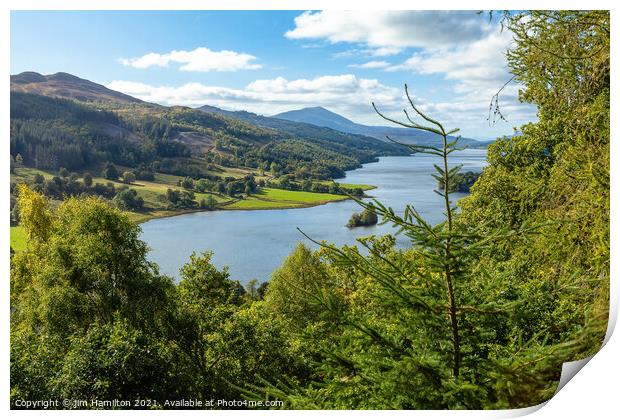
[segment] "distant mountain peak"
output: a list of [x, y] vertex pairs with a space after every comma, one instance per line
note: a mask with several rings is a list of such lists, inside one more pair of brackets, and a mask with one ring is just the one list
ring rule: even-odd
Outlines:
[[[371, 126], [356, 123], [332, 111], [320, 106], [292, 110], [274, 115], [272, 117], [297, 122], [311, 124], [322, 127], [325, 127], [347, 133], [369, 136], [385, 141], [387, 135], [406, 143], [428, 145], [435, 145], [438, 141], [435, 136], [420, 130], [399, 127], [381, 126]], [[489, 142], [479, 142], [473, 139], [461, 138], [461, 144], [471, 147], [483, 147]]]
[[78, 77], [68, 73], [64, 72], [58, 72], [51, 75], [45, 76], [48, 80], [52, 80], [73, 81], [87, 81], [86, 79], [82, 79]]
[[307, 123], [322, 127], [326, 127], [345, 132], [352, 133], [353, 126], [355, 126], [355, 123], [348, 119], [332, 111], [320, 106], [310, 107], [285, 112], [272, 116], [275, 118], [285, 119], [291, 121]]
[[32, 71], [29, 71], [10, 76], [11, 91], [72, 99], [82, 101], [86, 101], [128, 103], [140, 103], [144, 101], [110, 89], [100, 84], [76, 76], [65, 72], [59, 72], [49, 75], [43, 75]]
[[11, 76], [11, 84], [16, 83], [20, 84], [33, 83], [44, 82], [48, 79], [44, 76], [39, 73], [31, 71], [27, 71]]

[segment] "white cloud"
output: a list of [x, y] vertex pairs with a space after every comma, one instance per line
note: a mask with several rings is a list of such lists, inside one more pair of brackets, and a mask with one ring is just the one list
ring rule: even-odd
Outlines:
[[[402, 104], [402, 90], [381, 84], [378, 80], [359, 78], [351, 74], [321, 76], [311, 79], [288, 80], [282, 77], [271, 79], [257, 80], [240, 89], [205, 85], [200, 83], [189, 83], [179, 86], [154, 86], [142, 83], [117, 80], [107, 84], [108, 88], [128, 94], [146, 101], [167, 105], [201, 106], [207, 104], [233, 110], [246, 110], [266, 115], [270, 115], [297, 108], [315, 106], [323, 106], [355, 120], [375, 124], [380, 122], [371, 107], [371, 101], [387, 104]], [[388, 105], [389, 109], [394, 110], [393, 105]]]
[[190, 51], [180, 50], [176, 50], [163, 54], [155, 53], [151, 52], [140, 57], [120, 60], [123, 65], [143, 69], [154, 67], [168, 67], [170, 63], [177, 63], [182, 64], [178, 70], [185, 71], [203, 72], [214, 71], [234, 71], [248, 69], [258, 69], [262, 67], [260, 64], [253, 63], [256, 57], [249, 54], [226, 50], [218, 51], [213, 51], [204, 47], [200, 47]]
[[349, 64], [349, 67], [404, 72], [420, 76], [434, 75], [443, 78], [445, 82], [436, 83], [429, 91], [441, 91], [441, 96], [422, 101], [421, 107], [451, 125], [460, 126], [464, 132], [505, 131], [535, 118], [535, 107], [518, 103], [517, 94], [519, 86], [513, 83], [505, 88], [501, 96], [502, 111], [510, 121], [490, 128], [486, 122], [491, 98], [511, 76], [506, 65], [505, 53], [512, 40], [512, 34], [506, 30], [501, 31], [497, 22], [492, 22], [472, 11], [390, 11], [386, 12], [370, 11], [324, 11], [320, 12], [305, 12], [295, 18], [295, 27], [284, 34], [288, 39], [320, 40], [334, 44], [340, 43], [349, 44], [352, 48], [333, 54], [335, 58], [349, 58], [363, 56], [384, 57], [408, 52], [409, 58], [399, 64], [389, 64], [385, 61], [372, 60], [362, 64]]
[[[498, 29], [477, 41], [466, 43], [458, 43], [448, 48], [425, 50], [415, 53], [402, 64], [388, 67], [384, 70], [390, 71], [405, 70], [421, 75], [439, 75], [451, 83], [450, 101], [441, 101], [428, 105], [427, 110], [449, 121], [457, 119], [464, 122], [479, 120], [487, 120], [490, 100], [511, 77], [506, 64], [505, 53], [512, 41], [512, 33]], [[503, 128], [517, 126], [535, 119], [536, 107], [518, 102], [518, 91], [522, 86], [512, 82], [501, 91], [500, 104], [502, 112], [509, 122], [500, 124]]]
[[376, 55], [392, 55], [407, 47], [428, 48], [438, 48], [458, 42], [469, 42], [483, 37], [489, 30], [490, 25], [473, 11], [329, 11], [305, 12], [295, 18], [295, 27], [284, 34], [288, 39], [325, 39], [334, 44], [341, 42], [365, 44], [376, 51]]
[[356, 48], [350, 49], [332, 54], [332, 57], [337, 58], [348, 58], [357, 56], [368, 57], [384, 57], [396, 55], [402, 52], [404, 48], [398, 47], [381, 47], [377, 48], [361, 48], [363, 49]]
[[425, 50], [414, 54], [402, 64], [390, 67], [386, 70], [392, 71], [399, 70], [411, 70], [419, 74], [443, 74], [447, 80], [463, 81], [467, 80], [477, 83], [488, 81], [493, 82], [507, 80], [508, 71], [506, 64], [505, 53], [508, 48], [512, 38], [510, 33], [506, 31], [502, 32], [498, 30], [479, 40], [469, 43], [457, 44], [449, 48]]
[[360, 64], [351, 64], [347, 67], [359, 68], [364, 69], [376, 69], [390, 67], [390, 63], [389, 63], [385, 61], [373, 61], [375, 60]]

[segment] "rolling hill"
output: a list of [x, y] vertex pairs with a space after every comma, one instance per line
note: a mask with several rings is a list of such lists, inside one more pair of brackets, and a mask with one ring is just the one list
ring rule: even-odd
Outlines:
[[212, 106], [207, 105], [197, 108], [204, 112], [231, 117], [258, 126], [276, 130], [287, 133], [293, 136], [306, 139], [330, 147], [336, 147], [338, 145], [343, 148], [352, 147], [373, 154], [378, 152], [382, 155], [401, 155], [410, 154], [409, 150], [401, 146], [383, 141], [371, 136], [350, 133], [346, 131], [323, 126], [317, 124], [293, 121], [285, 119], [264, 116], [246, 111], [228, 111]]
[[15, 75], [11, 75], [10, 80], [10, 89], [14, 92], [29, 93], [63, 98], [89, 102], [113, 102], [125, 104], [134, 103], [143, 103], [143, 101], [125, 94], [109, 89], [102, 85], [75, 76], [70, 74], [61, 72], [50, 75], [44, 75], [34, 72], [25, 72]]
[[11, 156], [20, 154], [26, 165], [40, 169], [57, 170], [62, 167], [76, 172], [111, 162], [131, 168], [148, 167], [155, 171], [197, 178], [210, 174], [209, 167], [222, 166], [233, 168], [265, 169], [274, 164], [280, 174], [293, 174], [312, 179], [328, 179], [343, 176], [345, 171], [376, 160], [379, 155], [407, 155], [407, 149], [369, 137], [339, 132], [331, 129], [244, 113], [213, 112], [180, 106], [164, 106], [148, 103], [87, 80], [65, 73], [58, 73], [46, 76], [31, 71], [11, 76]]

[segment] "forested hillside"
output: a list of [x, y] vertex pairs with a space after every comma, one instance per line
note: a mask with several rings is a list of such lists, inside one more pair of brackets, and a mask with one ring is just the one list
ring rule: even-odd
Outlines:
[[[319, 135], [303, 132], [280, 131], [255, 125], [233, 118], [181, 107], [168, 108], [150, 104], [123, 104], [115, 102], [100, 103], [78, 102], [58, 98], [11, 92], [11, 119], [12, 123], [11, 156], [22, 155], [25, 165], [43, 169], [55, 169], [65, 167], [70, 170], [81, 170], [106, 161], [133, 167], [139, 164], [153, 164], [156, 160], [160, 166], [163, 159], [194, 156], [228, 166], [270, 169], [271, 162], [280, 165], [283, 173], [292, 173], [306, 165], [314, 172], [311, 176], [323, 179], [341, 176], [345, 170], [356, 168], [362, 163], [375, 160], [378, 155], [407, 153], [403, 148], [371, 139], [347, 135], [333, 131]], [[276, 147], [283, 142], [287, 153], [285, 158], [271, 158], [265, 154], [264, 147]], [[180, 175], [195, 176], [193, 173], [174, 173]], [[169, 172], [163, 162], [161, 172]], [[171, 163], [177, 171], [182, 165]]]
[[367, 159], [375, 155], [379, 150], [384, 156], [395, 155], [401, 155], [407, 151], [407, 149], [393, 143], [389, 142], [384, 138], [381, 140], [369, 136], [351, 134], [345, 131], [338, 131], [327, 127], [299, 122], [290, 121], [283, 119], [263, 116], [245, 111], [227, 111], [211, 106], [204, 106], [197, 109], [207, 112], [222, 115], [226, 115], [258, 126], [265, 127], [281, 131], [300, 138], [309, 139], [324, 147], [336, 147], [337, 144], [340, 150], [345, 151], [352, 146], [368, 154]]
[[[176, 212], [225, 208], [274, 208], [316, 204], [347, 197], [343, 193], [364, 194], [358, 186], [339, 186], [325, 182], [344, 175], [345, 171], [360, 167], [362, 163], [375, 161], [378, 156], [409, 154], [406, 148], [372, 139], [307, 125], [291, 124], [295, 129], [270, 128], [227, 115], [208, 113], [186, 107], [167, 107], [142, 102], [89, 81], [65, 73], [46, 76], [29, 72], [12, 76], [10, 141], [11, 157], [11, 224], [19, 224], [19, 212], [15, 205], [16, 184], [24, 182], [56, 201], [84, 194], [99, 196], [110, 200], [122, 209], [134, 212], [134, 220], [143, 220]], [[285, 202], [259, 200], [257, 194], [262, 186], [316, 192], [312, 203], [305, 200]]]
[[[23, 184], [16, 188], [21, 222], [28, 236], [28, 249], [11, 256], [11, 405], [20, 400], [147, 400], [151, 408], [176, 408], [170, 402], [182, 399], [280, 401], [283, 409], [501, 409], [533, 406], [551, 398], [558, 387], [562, 363], [592, 355], [599, 349], [607, 329], [610, 273], [609, 220], [610, 62], [610, 14], [606, 11], [535, 11], [503, 14], [503, 26], [514, 33], [514, 44], [507, 56], [508, 69], [523, 86], [520, 100], [537, 105], [539, 121], [520, 127], [520, 134], [500, 139], [488, 148], [488, 164], [457, 208], [450, 195], [459, 168], [450, 166], [450, 154], [460, 146], [451, 139], [458, 131], [419, 111], [414, 102], [401, 125], [435, 135], [438, 141], [433, 147], [411, 146], [413, 153], [430, 153], [442, 159], [434, 174], [444, 189], [438, 191], [445, 203], [445, 221], [431, 227], [415, 209], [415, 200], [402, 215], [376, 201], [359, 203], [396, 228], [393, 236], [360, 238], [357, 247], [337, 247], [311, 237], [322, 247], [315, 252], [300, 243], [266, 284], [243, 286], [212, 264], [210, 251], [194, 254], [183, 268], [179, 284], [159, 273], [157, 266], [147, 260], [147, 247], [139, 238], [139, 227], [101, 197], [71, 197], [54, 207], [44, 195]], [[224, 157], [262, 164], [271, 155], [275, 164], [292, 168], [300, 162], [327, 162], [324, 169], [344, 167], [357, 159], [284, 134], [199, 110], [109, 106], [110, 113], [61, 100], [17, 95], [15, 100], [50, 101], [58, 111], [36, 111], [38, 107], [15, 108], [12, 130], [45, 133], [43, 146], [53, 151], [64, 135], [75, 149], [77, 129], [66, 115], [81, 111], [89, 122], [85, 129], [98, 157], [106, 155], [111, 140], [98, 132], [107, 123], [136, 134], [136, 151], [152, 143], [154, 159], [158, 158], [156, 142], [174, 143], [181, 133], [197, 133]], [[395, 247], [396, 233], [410, 241], [406, 249]], [[36, 151], [24, 146], [24, 161], [34, 162]], [[152, 117], [163, 124], [146, 128]]]

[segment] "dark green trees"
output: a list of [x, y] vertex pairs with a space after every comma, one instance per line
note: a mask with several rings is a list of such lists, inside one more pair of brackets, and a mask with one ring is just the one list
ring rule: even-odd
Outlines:
[[85, 172], [83, 176], [83, 182], [86, 187], [91, 187], [93, 184], [93, 180], [92, 176], [89, 172]]
[[133, 172], [129, 171], [125, 171], [122, 175], [123, 179], [123, 182], [127, 184], [131, 184], [131, 183], [135, 182], [136, 178], [135, 174]]
[[134, 189], [126, 189], [117, 193], [112, 202], [119, 208], [123, 210], [134, 211], [141, 211], [144, 205], [144, 200], [137, 193]]
[[103, 175], [106, 179], [111, 180], [118, 180], [119, 178], [119, 173], [116, 167], [113, 163], [107, 161], [104, 171]]
[[98, 198], [68, 199], [52, 212], [45, 197], [21, 185], [18, 204], [23, 214], [22, 223], [29, 237], [29, 248], [13, 256], [11, 264], [11, 401], [44, 399], [115, 400], [152, 399], [158, 401], [157, 407], [164, 408], [163, 401], [193, 398], [206, 399], [242, 399], [241, 386], [270, 375], [295, 377], [300, 365], [288, 344], [281, 321], [262, 309], [261, 303], [245, 298], [244, 287], [230, 279], [226, 270], [219, 270], [211, 264], [211, 254], [193, 255], [183, 269], [178, 287], [169, 278], [159, 275], [155, 266], [146, 260], [147, 246], [138, 238], [139, 228], [121, 213]]
[[368, 207], [364, 209], [361, 213], [354, 213], [349, 220], [346, 226], [350, 228], [361, 226], [370, 226], [374, 225], [378, 223], [378, 217], [374, 209], [374, 207], [371, 202]]
[[[469, 171], [465, 172], [460, 172], [455, 174], [452, 180], [452, 182], [449, 188], [449, 192], [456, 192], [469, 193], [471, 187], [476, 181], [480, 175], [480, 173]], [[438, 188], [443, 191], [444, 188], [442, 180], [438, 180]]]
[[173, 367], [172, 362], [183, 358], [173, 342], [170, 328], [171, 316], [170, 308], [174, 306], [174, 286], [170, 279], [158, 275], [154, 266], [146, 261], [146, 246], [138, 238], [139, 228], [100, 199], [67, 199], [56, 211], [50, 212], [46, 199], [22, 186], [19, 197], [19, 205], [23, 215], [22, 224], [28, 233], [29, 249], [13, 256], [11, 272], [11, 376], [12, 398], [36, 399], [91, 398], [137, 398], [149, 393], [152, 398], [189, 393], [184, 377], [187, 373], [182, 366]]

